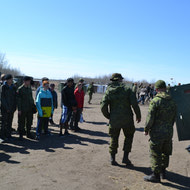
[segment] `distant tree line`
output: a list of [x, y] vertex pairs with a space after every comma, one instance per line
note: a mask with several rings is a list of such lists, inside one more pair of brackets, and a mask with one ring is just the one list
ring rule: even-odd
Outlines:
[[[76, 75], [75, 75], [72, 77], [76, 83], [77, 82], [78, 82], [80, 78], [83, 78], [86, 83], [89, 83], [94, 82], [96, 84], [107, 84], [111, 82], [110, 79], [112, 74], [108, 74], [110, 75], [106, 75], [90, 78], [92, 77], [84, 77]], [[125, 79], [123, 80], [125, 84], [126, 83], [132, 84], [135, 83], [135, 82], [139, 84], [142, 83], [146, 86], [149, 84], [154, 84], [155, 82], [156, 81], [151, 81], [151, 83], [150, 83], [146, 80], [145, 79], [140, 81], [133, 81], [129, 79]]]
[[22, 75], [21, 71], [20, 70], [16, 68], [12, 68], [8, 63], [8, 59], [7, 61], [5, 54], [1, 53], [0, 54], [0, 73], [3, 74], [12, 74], [14, 76]]
[[[5, 54], [4, 54], [0, 52], [0, 74], [13, 74], [11, 75], [16, 76], [23, 75], [23, 74], [20, 70], [16, 68], [12, 68], [8, 63], [8, 60], [6, 58]], [[78, 82], [80, 78], [83, 78], [85, 82], [86, 83], [90, 84], [88, 83], [94, 82], [96, 84], [108, 84], [110, 83], [110, 79], [112, 74], [108, 74], [110, 75], [106, 75], [94, 77], [84, 77], [77, 75], [72, 76], [76, 84]], [[129, 79], [124, 79], [124, 82], [127, 83], [131, 84], [136, 82], [137, 83], [139, 84], [142, 83], [145, 85], [146, 85], [150, 84], [147, 80], [135, 81], [133, 81]], [[55, 80], [61, 82], [66, 81], [66, 79], [64, 80]], [[155, 81], [151, 81], [151, 85], [155, 83]]]

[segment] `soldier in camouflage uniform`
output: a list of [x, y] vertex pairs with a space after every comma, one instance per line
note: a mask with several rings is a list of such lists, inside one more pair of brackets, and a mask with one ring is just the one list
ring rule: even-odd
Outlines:
[[123, 149], [124, 153], [122, 163], [125, 163], [127, 165], [131, 165], [131, 161], [129, 160], [128, 156], [131, 151], [132, 143], [135, 130], [135, 128], [133, 118], [133, 113], [131, 107], [132, 106], [135, 113], [137, 122], [141, 122], [141, 116], [140, 109], [138, 105], [137, 100], [135, 95], [130, 88], [126, 87], [126, 85], [122, 83], [122, 81], [123, 77], [118, 73], [114, 73], [111, 78], [112, 83], [110, 84], [109, 85], [107, 90], [101, 102], [101, 110], [104, 116], [108, 119], [109, 119], [109, 135], [111, 136], [111, 140], [109, 148], [109, 151], [111, 155], [111, 164], [113, 165], [117, 165], [117, 162], [115, 160], [115, 155], [117, 152], [119, 135], [122, 128], [125, 137]]
[[165, 171], [169, 164], [169, 157], [172, 153], [172, 145], [173, 129], [173, 125], [175, 120], [176, 114], [176, 106], [174, 102], [171, 98], [166, 92], [166, 85], [164, 81], [160, 80], [155, 83], [155, 87], [157, 92], [157, 94], [151, 102], [149, 106], [149, 110], [146, 121], [144, 132], [145, 135], [150, 135], [150, 149], [151, 167], [153, 172], [150, 176], [145, 176], [144, 179], [145, 181], [156, 182], [160, 182], [160, 176], [163, 180], [165, 177]]
[[95, 94], [94, 87], [94, 82], [92, 82], [89, 86], [87, 90], [87, 91], [89, 95], [89, 99], [88, 103], [91, 104], [92, 96], [94, 92]]
[[26, 134], [28, 138], [32, 138], [32, 136], [30, 132], [32, 123], [33, 121], [33, 111], [34, 101], [33, 99], [31, 85], [30, 86], [31, 81], [31, 77], [25, 76], [23, 79], [24, 83], [18, 88], [17, 93], [18, 114], [18, 130], [20, 137], [19, 135], [20, 140], [22, 140], [25, 133], [25, 125], [26, 127]]

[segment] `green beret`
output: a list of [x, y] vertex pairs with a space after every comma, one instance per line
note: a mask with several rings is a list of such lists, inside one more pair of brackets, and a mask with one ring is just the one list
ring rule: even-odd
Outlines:
[[155, 84], [155, 88], [157, 89], [161, 89], [166, 88], [166, 84], [165, 81], [161, 80], [158, 80]]
[[116, 81], [124, 79], [120, 73], [113, 73], [110, 79], [112, 81]]

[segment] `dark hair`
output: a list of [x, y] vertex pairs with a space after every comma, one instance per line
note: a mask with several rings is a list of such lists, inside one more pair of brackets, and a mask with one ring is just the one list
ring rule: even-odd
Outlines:
[[43, 77], [42, 79], [42, 83], [44, 81], [49, 81], [49, 78], [45, 77]]
[[56, 84], [52, 83], [51, 82], [50, 87], [55, 87], [55, 85]]

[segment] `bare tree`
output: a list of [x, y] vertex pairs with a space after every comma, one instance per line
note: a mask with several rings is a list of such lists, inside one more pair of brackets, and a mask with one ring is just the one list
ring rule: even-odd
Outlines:
[[6, 54], [0, 53], [0, 73], [3, 74], [1, 73], [6, 74], [12, 74], [14, 76], [20, 75], [22, 74], [20, 70], [16, 68], [13, 68], [9, 65], [5, 55]]

